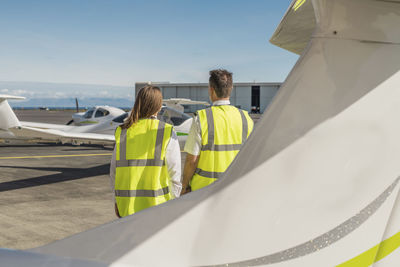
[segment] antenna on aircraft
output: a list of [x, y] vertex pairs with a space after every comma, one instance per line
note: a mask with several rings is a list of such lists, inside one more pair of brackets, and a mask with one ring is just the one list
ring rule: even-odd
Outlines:
[[78, 100], [79, 99], [75, 98], [76, 106], [76, 112], [79, 112], [79, 105]]

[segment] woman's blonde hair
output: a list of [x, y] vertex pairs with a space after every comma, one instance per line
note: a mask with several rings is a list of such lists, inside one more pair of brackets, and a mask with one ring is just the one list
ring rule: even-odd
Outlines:
[[139, 90], [138, 94], [137, 94], [134, 106], [131, 111], [130, 115], [121, 126], [122, 129], [126, 129], [130, 127], [134, 124], [140, 119], [144, 118], [148, 118], [158, 112], [159, 112], [162, 106], [162, 94], [160, 88], [155, 86], [147, 85]]

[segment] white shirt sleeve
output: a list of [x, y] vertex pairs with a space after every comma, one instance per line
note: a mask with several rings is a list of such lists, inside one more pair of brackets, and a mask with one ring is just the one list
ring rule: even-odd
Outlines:
[[115, 202], [115, 192], [114, 194], [115, 188], [115, 183], [116, 165], [116, 146], [114, 146], [114, 150], [113, 151], [111, 160], [110, 165], [110, 181], [111, 189], [113, 193], [113, 198]]
[[198, 118], [198, 116], [196, 116], [192, 124], [185, 144], [184, 151], [192, 155], [196, 156], [200, 155], [202, 139], [201, 135], [201, 131], [200, 122]]
[[170, 141], [167, 146], [166, 151], [166, 163], [168, 171], [170, 178], [170, 190], [172, 194], [175, 198], [179, 197], [182, 189], [181, 168], [181, 155], [179, 143], [177, 136], [173, 129], [172, 134]]

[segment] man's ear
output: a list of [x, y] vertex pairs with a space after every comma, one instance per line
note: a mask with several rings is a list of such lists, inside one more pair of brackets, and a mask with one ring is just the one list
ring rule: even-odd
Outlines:
[[209, 86], [209, 92], [210, 96], [214, 96], [215, 97], [216, 96], [215, 89], [213, 87]]

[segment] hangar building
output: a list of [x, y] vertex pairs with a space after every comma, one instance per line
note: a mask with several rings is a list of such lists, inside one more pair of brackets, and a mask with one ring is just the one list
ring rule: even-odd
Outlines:
[[[262, 82], [258, 83], [254, 82], [255, 83], [234, 83], [234, 84], [230, 100], [232, 105], [250, 112], [258, 111], [262, 114], [280, 87], [281, 83], [272, 83]], [[208, 91], [208, 83], [180, 83], [158, 82], [139, 82], [135, 84], [135, 93], [136, 95], [141, 88], [150, 83], [159, 87], [162, 91], [164, 99], [175, 98], [185, 98], [198, 101], [205, 101], [209, 102]], [[185, 106], [185, 112], [192, 112], [205, 107], [200, 105], [196, 105], [192, 106]]]

